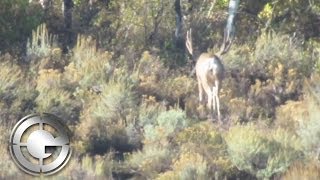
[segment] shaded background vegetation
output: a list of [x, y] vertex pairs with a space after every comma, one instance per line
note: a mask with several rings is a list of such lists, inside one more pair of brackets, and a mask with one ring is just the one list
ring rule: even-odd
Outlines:
[[[186, 30], [192, 27], [195, 52], [215, 52], [220, 46], [227, 16], [228, 0], [194, 0], [190, 1], [154, 0], [145, 1], [103, 0], [73, 0], [72, 11], [72, 27], [66, 27], [65, 13], [61, 7], [66, 1], [56, 0], [44, 8], [37, 2], [30, 3], [26, 0], [0, 0], [0, 120], [1, 144], [7, 145], [7, 140], [14, 123], [24, 116], [34, 112], [49, 112], [63, 118], [73, 133], [72, 145], [75, 150], [71, 161], [64, 170], [57, 174], [60, 178], [83, 179], [130, 179], [291, 179], [298, 178], [315, 179], [319, 177], [320, 127], [320, 38], [320, 2], [313, 0], [261, 0], [242, 0], [235, 20], [236, 39], [229, 52], [223, 57], [226, 73], [221, 93], [223, 125], [206, 121], [208, 112], [198, 101], [195, 77], [189, 76], [193, 63], [184, 48], [184, 38]], [[15, 178], [25, 176], [13, 164], [6, 149], [2, 148], [0, 152], [0, 178]], [[181, 27], [177, 27], [177, 3], [179, 3], [183, 22]]]

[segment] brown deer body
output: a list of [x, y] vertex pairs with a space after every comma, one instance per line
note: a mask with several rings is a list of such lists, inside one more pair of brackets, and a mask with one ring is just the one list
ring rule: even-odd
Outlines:
[[[207, 103], [207, 107], [209, 108], [211, 115], [213, 115], [213, 110], [217, 112], [218, 119], [221, 123], [220, 107], [220, 103], [219, 94], [225, 70], [221, 59], [221, 55], [227, 52], [230, 47], [232, 43], [232, 38], [228, 37], [227, 32], [225, 32], [224, 40], [221, 48], [219, 52], [213, 55], [206, 53], [202, 53], [197, 60], [195, 68], [198, 83], [199, 95], [199, 101], [202, 102], [203, 100], [203, 90], [207, 95], [208, 99]], [[190, 54], [193, 55], [192, 40], [191, 34], [191, 30], [187, 32], [186, 46]]]
[[224, 76], [224, 67], [219, 57], [215, 55], [211, 55], [208, 53], [205, 53], [201, 54], [197, 61], [196, 66], [196, 74], [198, 83], [199, 95], [199, 99], [201, 103], [203, 100], [203, 92], [204, 90], [208, 97], [208, 101], [207, 105], [209, 109], [213, 108], [214, 112], [217, 108], [217, 113], [219, 121], [220, 119], [220, 107], [219, 92], [221, 88], [221, 84]]

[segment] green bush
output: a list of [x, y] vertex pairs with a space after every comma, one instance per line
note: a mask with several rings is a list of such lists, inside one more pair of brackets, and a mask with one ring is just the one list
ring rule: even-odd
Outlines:
[[263, 32], [256, 41], [253, 48], [249, 45], [241, 46], [233, 46], [232, 50], [224, 57], [225, 65], [228, 69], [221, 94], [224, 102], [228, 102], [246, 97], [242, 103], [246, 108], [239, 109], [233, 106], [227, 108], [230, 113], [229, 116], [237, 121], [250, 121], [259, 119], [272, 120], [270, 122], [276, 118], [276, 108], [282, 104], [289, 100], [297, 100], [303, 92], [303, 78], [310, 76], [315, 63], [314, 57], [304, 49], [300, 39], [291, 36], [278, 33], [269, 33]]
[[86, 90], [94, 86], [100, 86], [106, 82], [107, 80], [111, 78], [111, 72], [110, 60], [112, 57], [112, 53], [106, 52], [102, 52], [101, 50], [97, 50], [96, 46], [96, 42], [91, 36], [87, 37], [79, 35], [77, 39], [77, 43], [72, 52], [73, 52], [70, 64], [63, 69], [65, 69], [64, 76], [65, 81], [69, 84], [74, 86], [74, 90], [78, 86], [81, 90]]
[[36, 91], [34, 89], [34, 83], [30, 80], [31, 78], [25, 76], [25, 72], [13, 61], [17, 60], [11, 56], [8, 53], [0, 57], [0, 72], [1, 70], [0, 77], [0, 110], [1, 108], [0, 115], [2, 119], [7, 119], [6, 123], [11, 123], [11, 120], [16, 120], [25, 113], [31, 113], [31, 112], [35, 105], [34, 100], [37, 95]]
[[39, 71], [39, 74], [36, 80], [36, 89], [39, 94], [38, 95], [35, 100], [36, 106], [38, 112], [45, 112], [52, 113], [65, 118], [68, 122], [72, 122], [74, 123], [77, 118], [77, 113], [75, 110], [79, 108], [81, 102], [75, 101], [77, 100], [72, 99], [72, 93], [65, 88], [63, 82], [63, 74], [59, 70], [49, 69], [44, 69]]
[[299, 162], [294, 164], [289, 168], [287, 172], [286, 172], [282, 175], [281, 179], [286, 180], [291, 180], [306, 179], [310, 180], [317, 179], [320, 177], [320, 171], [319, 162], [313, 161], [308, 161], [306, 162]]
[[9, 62], [5, 61], [0, 63], [0, 69], [1, 73], [0, 80], [0, 96], [6, 96], [6, 94], [10, 93], [12, 89], [15, 89], [22, 81], [22, 77], [21, 79], [22, 73], [20, 67], [14, 64], [12, 63], [14, 62]]
[[229, 159], [227, 151], [227, 147], [222, 136], [219, 131], [215, 128], [208, 122], [203, 122], [205, 123], [195, 124], [190, 127], [186, 128], [180, 132], [175, 136], [174, 141], [178, 145], [180, 150], [180, 154], [189, 153], [193, 153], [201, 155], [206, 160], [207, 164], [207, 176], [219, 178], [224, 177], [233, 177], [235, 174], [234, 167]]
[[136, 96], [130, 87], [123, 83], [117, 83], [111, 82], [104, 86], [101, 94], [101, 98], [99, 98], [99, 104], [96, 104], [95, 109], [93, 116], [98, 120], [103, 121], [108, 125], [115, 124], [121, 124], [125, 126], [132, 124], [134, 119], [137, 105]]
[[320, 78], [319, 75], [314, 75], [311, 80], [305, 82], [306, 99], [303, 102], [306, 110], [297, 116], [300, 117], [299, 125], [297, 129], [297, 132], [301, 139], [305, 149], [305, 153], [317, 158], [319, 156], [319, 152], [320, 146], [319, 147], [320, 135], [320, 121], [319, 123], [320, 112], [319, 107], [320, 109], [320, 94], [318, 90], [320, 86], [317, 82], [319, 82]]
[[[10, 154], [8, 148], [1, 148], [0, 153], [0, 159], [1, 157], [0, 166], [1, 169], [0, 173], [0, 177], [1, 179], [12, 178], [16, 177], [19, 175], [21, 175], [19, 169], [15, 165], [12, 160], [9, 154]], [[0, 119], [0, 132], [2, 135], [0, 138], [0, 142], [4, 147], [8, 147], [9, 146], [8, 141], [10, 137], [10, 127], [4, 125], [4, 119]]]
[[140, 103], [139, 110], [139, 122], [138, 120], [139, 126], [143, 127], [146, 125], [154, 125], [156, 124], [156, 120], [157, 118], [160, 113], [166, 111], [166, 107], [162, 104], [156, 101], [155, 97], [151, 96], [143, 95], [142, 98], [142, 102]]
[[47, 28], [46, 24], [41, 24], [35, 29], [37, 30], [33, 30], [32, 33], [31, 39], [28, 39], [27, 46], [27, 56], [47, 57], [47, 56], [51, 54], [51, 52], [54, 48], [57, 45], [54, 43], [57, 43], [57, 37], [49, 33]]
[[158, 126], [163, 127], [167, 132], [169, 134], [173, 133], [174, 131], [178, 131], [188, 126], [191, 122], [189, 119], [187, 119], [185, 112], [179, 109], [177, 110], [171, 109], [173, 110], [168, 110], [170, 111], [160, 113], [158, 117], [157, 118], [157, 122]]
[[156, 120], [156, 123], [152, 124], [148, 124], [144, 126], [144, 134], [146, 141], [156, 141], [167, 137], [173, 135], [173, 133], [177, 132], [190, 125], [192, 122], [191, 120], [187, 118], [185, 112], [179, 109], [173, 109], [168, 111], [162, 112], [160, 113]]
[[18, 46], [19, 48], [17, 48], [18, 52], [21, 52], [23, 42], [25, 42], [33, 29], [41, 23], [43, 17], [43, 13], [40, 5], [29, 4], [29, 2], [25, 0], [2, 0], [0, 3], [0, 23], [1, 21], [0, 36], [4, 38], [1, 40], [0, 45], [1, 49], [16, 48], [13, 46]]
[[157, 145], [147, 145], [149, 146], [144, 146], [144, 147], [141, 151], [133, 152], [132, 154], [128, 154], [125, 161], [129, 169], [132, 169], [142, 175], [142, 177], [149, 179], [151, 178], [152, 179], [156, 177], [158, 173], [162, 172], [170, 166], [171, 160], [174, 155], [175, 154], [171, 151], [170, 147], [164, 147]]
[[177, 101], [182, 100], [188, 96], [189, 96], [195, 92], [196, 86], [197, 88], [196, 81], [192, 78], [188, 77], [185, 75], [176, 75], [169, 77], [162, 82], [163, 86], [162, 91], [162, 95], [163, 97], [167, 97], [175, 101]]
[[[123, 83], [110, 82], [102, 87], [102, 91], [101, 94], [92, 94], [88, 97], [80, 118], [80, 123], [77, 129], [78, 135], [82, 143], [81, 147], [84, 148], [83, 151], [95, 151], [95, 149], [101, 153], [112, 147], [120, 150], [128, 146], [131, 146], [130, 139], [127, 134], [135, 130], [135, 122], [137, 107], [136, 97], [135, 94], [130, 87]], [[141, 142], [132, 141], [134, 147]], [[139, 138], [138, 134], [136, 138]]]
[[61, 179], [108, 179], [112, 178], [112, 170], [115, 163], [112, 159], [114, 155], [112, 152], [102, 156], [93, 156], [86, 155], [79, 160], [75, 159], [71, 159], [67, 166], [60, 172], [54, 178]]
[[138, 76], [139, 81], [140, 79], [139, 88], [139, 92], [141, 92], [141, 94], [158, 95], [158, 97], [161, 93], [161, 87], [159, 87], [161, 80], [166, 78], [167, 76], [168, 70], [160, 60], [159, 57], [156, 57], [148, 51], [145, 51], [141, 56], [141, 57], [138, 63], [138, 67], [136, 69]]
[[281, 129], [275, 130], [270, 132], [257, 129], [254, 125], [246, 125], [244, 126], [236, 126], [231, 128], [226, 137], [226, 142], [228, 147], [228, 151], [230, 158], [233, 163], [238, 169], [243, 170], [254, 175], [259, 178], [271, 178], [272, 176], [286, 171], [289, 166], [295, 161], [302, 157], [302, 152], [301, 143], [296, 135], [290, 134], [286, 131]]
[[172, 170], [161, 174], [156, 178], [160, 180], [173, 179], [184, 179], [189, 180], [196, 179], [203, 180], [208, 179], [210, 178], [209, 174], [208, 163], [206, 159], [204, 157], [197, 153], [181, 153], [178, 159], [174, 160]]

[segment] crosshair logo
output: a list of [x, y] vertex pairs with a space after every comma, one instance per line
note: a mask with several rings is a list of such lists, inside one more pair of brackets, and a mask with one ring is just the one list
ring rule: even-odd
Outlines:
[[69, 160], [71, 155], [70, 140], [68, 135], [69, 131], [59, 118], [51, 114], [45, 113], [41, 116], [37, 115], [30, 115], [23, 118], [15, 125], [11, 133], [9, 147], [11, 156], [14, 161], [18, 167], [27, 173], [33, 175], [41, 175], [39, 174], [49, 175], [55, 173], [63, 168]]

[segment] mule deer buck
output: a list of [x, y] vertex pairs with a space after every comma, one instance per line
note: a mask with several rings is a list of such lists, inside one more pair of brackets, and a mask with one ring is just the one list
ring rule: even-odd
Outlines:
[[[229, 49], [233, 41], [233, 35], [230, 35], [226, 28], [224, 35], [223, 42], [219, 52], [213, 54], [207, 53], [203, 53], [198, 57], [195, 68], [196, 72], [197, 82], [198, 80], [199, 97], [199, 101], [202, 102], [203, 100], [203, 92], [204, 90], [208, 97], [207, 105], [213, 118], [213, 111], [217, 111], [218, 120], [221, 122], [219, 93], [224, 75], [225, 70], [222, 61], [221, 56], [226, 53]], [[186, 44], [186, 48], [193, 57], [192, 37], [192, 33], [191, 29], [187, 31]]]

